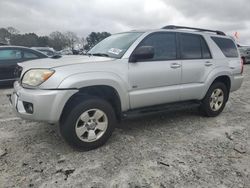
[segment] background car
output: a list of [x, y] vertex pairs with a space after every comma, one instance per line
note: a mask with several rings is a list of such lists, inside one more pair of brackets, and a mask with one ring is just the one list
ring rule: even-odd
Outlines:
[[5, 84], [10, 84], [14, 82], [18, 77], [17, 71], [18, 67], [17, 63], [19, 63], [30, 60], [45, 58], [48, 58], [48, 56], [38, 51], [28, 48], [24, 47], [12, 46], [0, 46], [0, 85]]
[[4, 43], [0, 42], [0, 46], [3, 46], [7, 44]]
[[73, 55], [73, 54], [72, 50], [68, 49], [64, 49], [58, 52], [62, 55]]
[[244, 61], [244, 63], [250, 63], [250, 46], [243, 46], [238, 44], [238, 48], [240, 52], [240, 54]]

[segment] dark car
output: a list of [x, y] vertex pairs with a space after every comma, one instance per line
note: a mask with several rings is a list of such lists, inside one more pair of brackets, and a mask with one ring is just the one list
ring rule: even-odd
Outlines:
[[7, 44], [0, 42], [0, 46], [5, 46]]
[[14, 81], [18, 78], [18, 74], [16, 72], [18, 68], [17, 62], [18, 63], [19, 63], [30, 60], [45, 58], [49, 58], [46, 55], [38, 51], [30, 49], [30, 48], [14, 46], [0, 46], [0, 85], [4, 84], [8, 84], [13, 82]]

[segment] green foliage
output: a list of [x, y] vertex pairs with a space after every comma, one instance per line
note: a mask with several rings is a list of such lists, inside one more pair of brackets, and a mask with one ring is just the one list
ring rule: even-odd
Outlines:
[[10, 42], [11, 45], [24, 46], [29, 47], [33, 47], [34, 45], [34, 47], [38, 46], [38, 39], [39, 37], [34, 33], [30, 33], [26, 34], [23, 34], [11, 35]]
[[84, 48], [85, 50], [89, 50], [99, 42], [105, 38], [111, 35], [110, 33], [106, 32], [91, 32], [86, 39], [86, 40], [82, 37], [83, 38], [79, 38], [75, 33], [69, 31], [65, 33], [62, 33], [58, 31], [53, 32], [48, 36], [38, 36], [38, 35], [34, 33], [30, 33], [20, 34], [20, 32], [16, 29], [12, 27], [7, 27], [9, 28], [0, 28], [0, 42], [12, 45], [31, 47], [52, 47], [56, 50], [61, 50], [67, 47], [73, 49], [76, 44], [81, 44]]
[[0, 42], [7, 44], [9, 41], [11, 34], [11, 32], [10, 34], [8, 30], [4, 28], [0, 28]]
[[99, 42], [104, 39], [110, 36], [111, 34], [107, 32], [91, 32], [91, 34], [89, 34], [89, 35], [86, 39], [87, 43], [84, 47], [85, 50], [89, 50]]
[[49, 36], [50, 40], [49, 41], [49, 46], [52, 47], [56, 50], [61, 50], [66, 47], [67, 47], [68, 43], [68, 40], [64, 34], [58, 31], [54, 31], [56, 32], [52, 32]]

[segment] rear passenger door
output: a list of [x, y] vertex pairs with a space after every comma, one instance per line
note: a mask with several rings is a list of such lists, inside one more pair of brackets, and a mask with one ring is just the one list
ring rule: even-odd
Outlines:
[[181, 93], [181, 100], [187, 100], [198, 99], [203, 88], [204, 87], [204, 83], [208, 75], [214, 67], [214, 66], [210, 50], [205, 40], [202, 35], [196, 34], [183, 33], [179, 33], [180, 50], [180, 54], [182, 62], [182, 66]]

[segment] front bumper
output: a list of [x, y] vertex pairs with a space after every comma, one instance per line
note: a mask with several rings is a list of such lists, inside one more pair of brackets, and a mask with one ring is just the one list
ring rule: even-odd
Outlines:
[[[26, 119], [38, 121], [43, 121], [51, 123], [55, 123], [59, 121], [61, 114], [66, 103], [70, 97], [78, 91], [79, 90], [55, 90], [33, 89], [29, 89], [23, 88], [18, 82], [14, 82], [14, 91], [10, 97], [10, 101], [13, 108], [13, 109], [17, 115], [18, 116], [24, 119]], [[30, 113], [28, 109], [27, 111], [27, 106], [24, 106], [27, 104], [32, 104], [32, 111], [34, 112]]]

